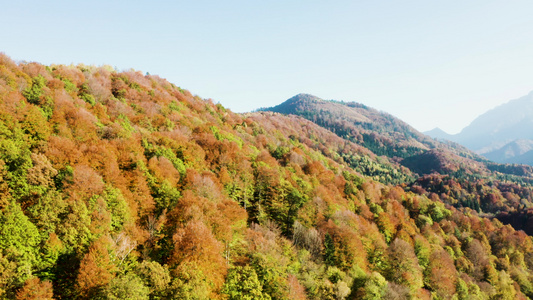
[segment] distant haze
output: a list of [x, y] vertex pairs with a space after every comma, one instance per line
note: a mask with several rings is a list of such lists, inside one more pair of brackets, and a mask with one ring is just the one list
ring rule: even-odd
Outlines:
[[453, 135], [449, 135], [437, 128], [424, 133], [439, 139], [447, 139], [457, 142], [486, 157], [497, 162], [506, 163], [518, 163], [533, 164], [533, 91], [527, 95], [498, 106], [479, 116], [468, 126], [463, 129], [459, 134]]
[[494, 146], [500, 146], [517, 139], [533, 139], [533, 92], [528, 95], [499, 106], [476, 118], [468, 127], [464, 128], [457, 137], [457, 141], [473, 149], [484, 153]]

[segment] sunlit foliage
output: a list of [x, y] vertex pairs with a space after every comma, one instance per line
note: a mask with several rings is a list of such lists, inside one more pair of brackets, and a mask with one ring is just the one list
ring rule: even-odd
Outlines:
[[[108, 67], [52, 65], [47, 67], [36, 63], [15, 63], [0, 53], [0, 298], [33, 299], [407, 299], [524, 299], [533, 297], [533, 242], [529, 235], [502, 223], [520, 214], [522, 229], [532, 228], [528, 214], [533, 208], [530, 186], [509, 181], [475, 179], [457, 174], [423, 176], [414, 182], [414, 174], [392, 159], [377, 156], [362, 146], [389, 151], [371, 137], [355, 136], [345, 139], [305, 119], [268, 112], [237, 114], [159, 78], [132, 70], [119, 72]], [[398, 156], [417, 150], [398, 145]], [[368, 144], [352, 143], [362, 137]]]

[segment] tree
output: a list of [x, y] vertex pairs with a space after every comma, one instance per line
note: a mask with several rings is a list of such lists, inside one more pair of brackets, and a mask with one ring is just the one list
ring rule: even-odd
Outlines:
[[290, 274], [288, 280], [288, 286], [289, 290], [288, 297], [290, 299], [299, 300], [303, 300], [307, 299], [307, 297], [304, 286], [301, 284], [296, 276], [292, 274]]
[[227, 279], [222, 292], [228, 296], [230, 300], [236, 300], [241, 299], [250, 300], [254, 299], [263, 300], [267, 300], [271, 299], [269, 295], [263, 293], [263, 288], [261, 282], [260, 282], [254, 269], [249, 266], [236, 266], [228, 271]]
[[474, 269], [472, 274], [475, 278], [479, 280], [483, 280], [485, 276], [485, 271], [489, 264], [489, 260], [486, 249], [485, 249], [480, 241], [476, 239], [472, 239], [468, 245], [466, 251], [466, 257], [472, 262]]
[[335, 245], [332, 236], [328, 233], [325, 234], [324, 243], [324, 262], [328, 265], [332, 266], [336, 264], [335, 249]]
[[[224, 282], [227, 266], [222, 256], [223, 245], [215, 239], [210, 229], [201, 220], [192, 220], [182, 228], [178, 228], [173, 237], [174, 249], [170, 261], [170, 265], [174, 268], [175, 276], [181, 279], [184, 286], [191, 285], [190, 288], [199, 288], [204, 289], [207, 295], [218, 293]], [[190, 287], [180, 289], [184, 291]]]
[[387, 289], [387, 282], [385, 278], [381, 274], [377, 272], [372, 272], [372, 274], [364, 279], [364, 283], [362, 287], [354, 291], [355, 298], [363, 300], [378, 300], [383, 298]]
[[303, 194], [296, 188], [292, 186], [289, 182], [283, 181], [280, 188], [280, 195], [274, 200], [269, 201], [269, 205], [267, 208], [270, 213], [271, 218], [279, 222], [282, 230], [285, 234], [289, 234], [295, 221], [298, 211], [307, 201], [307, 196]]
[[20, 284], [21, 280], [17, 271], [17, 264], [5, 257], [0, 253], [0, 297], [5, 298], [9, 295], [11, 295], [15, 287]]
[[376, 220], [376, 224], [377, 224], [387, 243], [391, 242], [392, 239], [396, 231], [394, 225], [391, 221], [389, 215], [385, 212], [380, 212], [377, 217]]
[[151, 299], [164, 299], [170, 283], [171, 279], [169, 271], [167, 266], [162, 266], [158, 263], [154, 261], [144, 261], [138, 265], [135, 271], [136, 273], [143, 282], [150, 290], [150, 295]]
[[413, 248], [409, 243], [397, 238], [391, 244], [388, 250], [389, 263], [389, 267], [387, 271], [387, 279], [395, 283], [409, 287], [412, 293], [423, 287], [423, 275]]
[[41, 101], [41, 97], [43, 93], [43, 87], [44, 89], [46, 83], [46, 79], [41, 75], [40, 75], [33, 78], [32, 83], [30, 87], [23, 91], [23, 95], [28, 101], [30, 103], [38, 105]]
[[148, 300], [150, 291], [148, 287], [145, 286], [140, 278], [134, 274], [130, 273], [125, 275], [113, 278], [105, 289], [103, 293], [105, 295], [105, 299], [114, 300], [124, 299], [125, 300]]
[[431, 255], [428, 266], [425, 271], [426, 275], [426, 284], [431, 290], [435, 291], [440, 298], [445, 299], [450, 299], [456, 292], [457, 271], [456, 271], [453, 260], [448, 252], [442, 249], [438, 250], [435, 250]]
[[249, 249], [248, 257], [250, 261], [249, 263], [254, 269], [257, 274], [258, 278], [262, 284], [264, 293], [269, 295], [274, 299], [286, 299], [288, 292], [288, 273], [289, 259], [284, 255], [285, 249], [290, 249], [290, 242], [282, 238], [280, 229], [272, 222], [264, 226], [253, 224], [247, 234], [247, 238]]
[[517, 292], [515, 287], [516, 283], [513, 284], [513, 282], [508, 274], [504, 271], [500, 271], [498, 275], [498, 281], [494, 283], [497, 289], [497, 293], [494, 298], [497, 299], [507, 300], [516, 299], [518, 298]]
[[53, 294], [52, 283], [49, 281], [41, 281], [38, 277], [34, 277], [27, 280], [25, 283], [23, 288], [17, 292], [16, 297], [17, 300], [49, 300], [53, 299]]
[[17, 265], [16, 272], [11, 280], [16, 285], [20, 286], [31, 276], [32, 272], [36, 270], [40, 263], [40, 258], [38, 245], [42, 241], [37, 229], [23, 213], [20, 207], [17, 203], [11, 202], [9, 206], [0, 211], [0, 254], [4, 256], [7, 260]]
[[77, 278], [77, 288], [80, 295], [83, 299], [90, 299], [102, 294], [105, 289], [114, 276], [116, 268], [110, 257], [108, 248], [110, 245], [110, 241], [103, 237], [93, 242], [88, 252], [81, 261]]

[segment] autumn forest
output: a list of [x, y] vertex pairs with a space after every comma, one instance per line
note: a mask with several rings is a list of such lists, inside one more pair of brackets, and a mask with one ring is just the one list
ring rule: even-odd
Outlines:
[[211, 99], [203, 99], [157, 76], [132, 70], [120, 72], [109, 67], [52, 65], [14, 61], [0, 53], [0, 298], [12, 299], [533, 299], [533, 172], [531, 167], [490, 163], [457, 144], [440, 143], [415, 132], [394, 118], [359, 104], [346, 104], [300, 96], [290, 106], [237, 115]]

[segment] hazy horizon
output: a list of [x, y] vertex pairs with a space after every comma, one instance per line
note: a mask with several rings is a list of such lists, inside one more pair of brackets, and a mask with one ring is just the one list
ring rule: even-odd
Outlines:
[[533, 21], [530, 17], [533, 3], [525, 0], [509, 2], [489, 1], [463, 1], [429, 2], [419, 0], [388, 3], [373, 1], [339, 1], [332, 3], [317, 1], [273, 1], [266, 3], [239, 1], [150, 2], [130, 1], [71, 3], [60, 1], [34, 1], [5, 3], [0, 14], [0, 24], [9, 29], [0, 33], [3, 43], [0, 50], [15, 60], [35, 61], [45, 64], [108, 64], [121, 69], [134, 69], [158, 75], [204, 98], [211, 98], [236, 112], [250, 111], [259, 107], [274, 106], [299, 93], [309, 93], [321, 98], [360, 102], [398, 117], [422, 132], [438, 127], [451, 134], [457, 133], [481, 114], [501, 104], [525, 95], [533, 89], [529, 74], [533, 66]]

